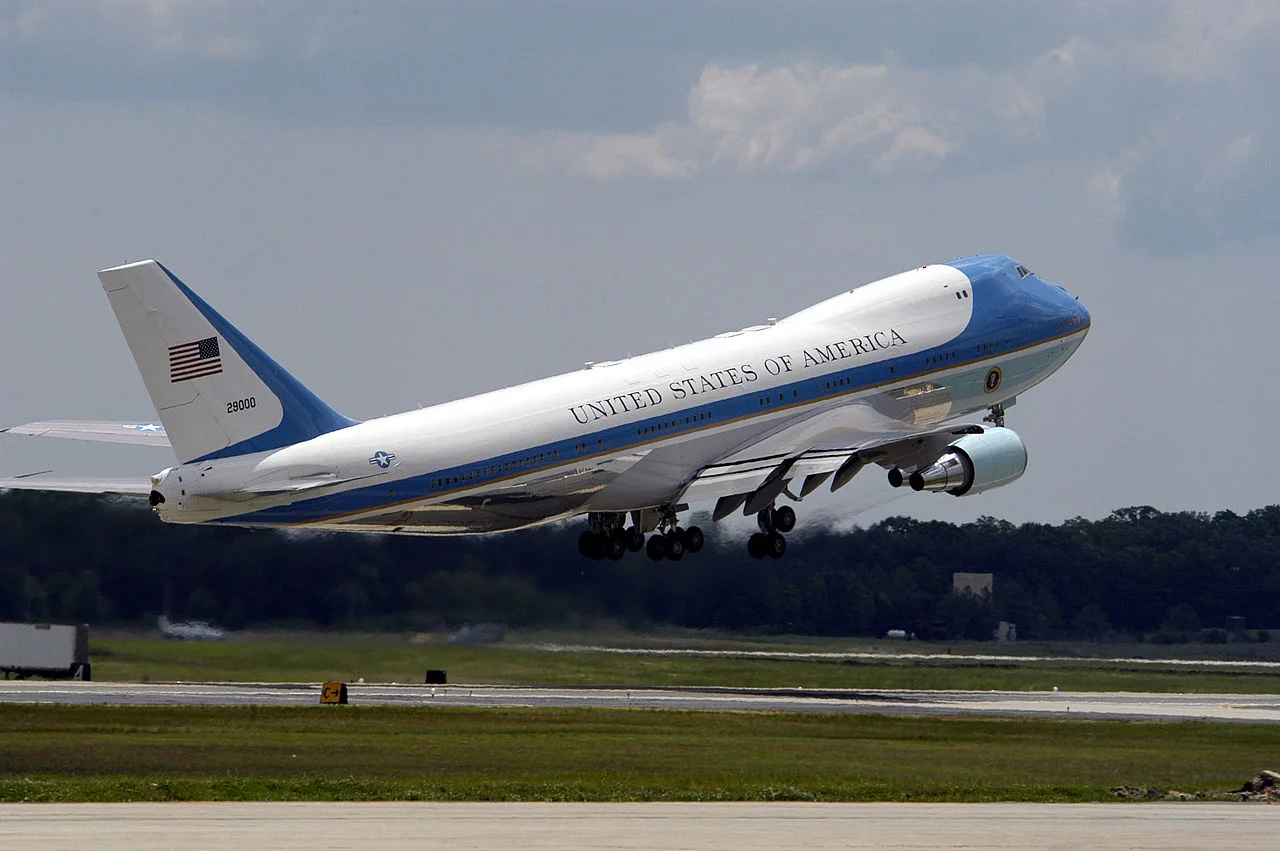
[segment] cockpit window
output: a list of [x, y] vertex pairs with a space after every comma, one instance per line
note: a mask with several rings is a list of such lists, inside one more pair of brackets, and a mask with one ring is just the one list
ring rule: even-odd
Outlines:
[[1022, 265], [1018, 265], [1016, 269], [1020, 277], [1020, 278], [1024, 278], [1031, 274], [1031, 271]]

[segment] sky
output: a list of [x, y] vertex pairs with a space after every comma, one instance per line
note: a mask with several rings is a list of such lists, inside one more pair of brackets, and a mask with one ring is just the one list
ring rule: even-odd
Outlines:
[[[1280, 267], [1280, 5], [1273, 2], [913, 2], [484, 2], [0, 2], [0, 426], [61, 417], [150, 421], [155, 415], [94, 272], [148, 256], [162, 262], [332, 406], [358, 420], [423, 406], [745, 327], [907, 268], [979, 253], [1006, 253], [1080, 297], [1094, 318], [1089, 338], [1067, 365], [1008, 411], [1032, 459], [1024, 478], [1006, 488], [967, 498], [892, 491], [874, 468], [837, 495], [808, 499], [799, 513], [862, 526], [892, 514], [964, 522], [988, 515], [1019, 523], [1103, 517], [1119, 506], [1236, 513], [1280, 502], [1276, 380], [1269, 356], [1280, 306], [1275, 270]], [[0, 435], [0, 476], [52, 469], [63, 475], [151, 474], [173, 462], [168, 451]]]

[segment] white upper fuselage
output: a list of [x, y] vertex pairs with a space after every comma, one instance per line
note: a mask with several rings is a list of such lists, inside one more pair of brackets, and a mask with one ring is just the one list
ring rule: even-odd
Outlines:
[[824, 443], [903, 435], [1007, 401], [1045, 378], [1068, 358], [1087, 333], [1090, 317], [1078, 301], [1003, 257], [988, 256], [919, 268], [852, 290], [773, 323], [436, 406], [355, 424], [273, 451], [188, 462], [156, 476], [156, 487], [165, 498], [157, 510], [167, 521], [439, 533], [497, 531], [591, 511], [639, 510], [722, 494], [688, 488], [706, 466], [754, 454], [795, 456]]

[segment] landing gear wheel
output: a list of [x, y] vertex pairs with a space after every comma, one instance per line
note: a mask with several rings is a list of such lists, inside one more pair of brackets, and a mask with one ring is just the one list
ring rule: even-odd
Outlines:
[[638, 527], [632, 526], [626, 530], [624, 534], [627, 550], [633, 553], [641, 551], [645, 546], [645, 538], [644, 534]]
[[792, 507], [785, 505], [774, 510], [774, 523], [776, 531], [780, 533], [787, 533], [794, 529], [796, 521], [796, 513]]
[[676, 561], [680, 560], [684, 556], [685, 546], [680, 534], [677, 532], [671, 532], [662, 537], [664, 553], [669, 560]]
[[610, 561], [619, 561], [624, 557], [627, 551], [626, 541], [620, 532], [607, 537], [604, 542], [604, 554]]
[[705, 540], [702, 530], [697, 526], [690, 526], [681, 533], [685, 551], [692, 553], [698, 553], [702, 548]]
[[755, 559], [762, 559], [766, 554], [766, 542], [767, 536], [762, 533], [754, 533], [748, 538], [747, 547], [749, 555]]
[[646, 554], [654, 561], [661, 561], [666, 556], [663, 536], [655, 534], [649, 538], [645, 546]]
[[776, 513], [773, 507], [766, 507], [757, 513], [757, 521], [760, 532], [767, 534], [776, 530]]
[[784, 536], [776, 532], [765, 537], [765, 546], [767, 554], [774, 559], [779, 559], [785, 554], [787, 547], [787, 543]]

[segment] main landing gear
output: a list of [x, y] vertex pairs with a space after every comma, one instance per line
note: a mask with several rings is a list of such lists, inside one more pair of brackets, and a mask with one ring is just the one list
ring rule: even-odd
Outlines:
[[789, 506], [775, 507], [769, 506], [757, 513], [757, 523], [760, 531], [751, 535], [748, 540], [747, 547], [749, 555], [753, 558], [760, 559], [768, 556], [775, 559], [780, 558], [785, 554], [787, 547], [785, 534], [794, 528], [796, 521], [796, 512]]
[[579, 536], [579, 551], [583, 556], [597, 560], [606, 559], [619, 561], [629, 552], [638, 552], [643, 549], [655, 561], [666, 559], [678, 562], [686, 553], [696, 553], [702, 549], [705, 540], [701, 529], [696, 526], [681, 528], [678, 524], [675, 511], [667, 505], [659, 510], [660, 519], [646, 542], [645, 531], [638, 525], [626, 526], [626, 515], [622, 513], [592, 513], [587, 516], [591, 527]]
[[681, 528], [678, 523], [677, 513], [671, 505], [665, 505], [659, 508], [659, 518], [655, 532], [648, 540], [645, 546], [646, 553], [654, 561], [665, 559], [678, 561], [687, 553], [698, 553], [704, 545], [704, 536], [702, 530], [696, 526]]
[[[697, 553], [704, 547], [705, 538], [699, 526], [680, 527], [676, 512], [672, 506], [663, 506], [655, 511], [633, 512], [633, 524], [627, 525], [627, 514], [619, 512], [593, 512], [588, 515], [590, 528], [582, 532], [579, 539], [579, 551], [583, 556], [596, 560], [620, 561], [629, 552], [635, 553], [643, 549], [652, 560], [680, 561], [686, 553]], [[746, 545], [751, 558], [781, 558], [787, 551], [786, 534], [794, 529], [797, 519], [795, 510], [787, 505], [776, 507], [769, 505], [755, 514], [759, 532], [751, 534]]]

